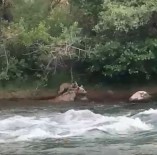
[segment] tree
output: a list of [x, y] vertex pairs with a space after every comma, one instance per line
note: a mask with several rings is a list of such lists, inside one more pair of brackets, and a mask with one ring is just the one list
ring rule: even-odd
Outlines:
[[95, 48], [95, 55], [97, 55], [92, 58], [99, 64], [92, 65], [91, 68], [94, 71], [100, 70], [106, 76], [122, 75], [135, 74], [142, 74], [148, 77], [154, 73], [157, 73], [155, 66], [149, 64], [156, 64], [156, 42], [157, 28], [156, 24], [157, 12], [156, 13], [157, 5], [157, 0], [151, 0], [150, 1], [144, 0], [139, 0], [141, 1], [135, 0], [126, 1], [116, 0], [109, 1], [103, 0], [103, 8], [99, 15], [99, 23], [95, 26], [95, 30], [97, 33], [97, 42]]
[[0, 19], [1, 17], [4, 21], [5, 20], [9, 22], [13, 21], [13, 15], [11, 10], [12, 6], [13, 5], [11, 0], [1, 0], [0, 3]]
[[69, 1], [71, 8], [71, 13], [72, 13], [74, 17], [73, 18], [78, 21], [79, 25], [83, 28], [83, 32], [86, 34], [91, 35], [95, 34], [93, 30], [94, 26], [97, 24], [100, 11], [102, 10], [102, 6], [103, 0], [78, 0], [80, 1], [76, 0], [69, 0]]

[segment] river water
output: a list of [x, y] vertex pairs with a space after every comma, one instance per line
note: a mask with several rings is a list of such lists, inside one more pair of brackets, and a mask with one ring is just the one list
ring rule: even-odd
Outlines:
[[157, 103], [137, 104], [139, 105], [131, 104], [132, 105], [126, 103], [122, 104], [109, 105], [88, 103], [77, 103], [51, 104], [44, 102], [34, 102], [30, 103], [24, 102], [5, 102], [0, 104], [0, 155], [157, 155]]

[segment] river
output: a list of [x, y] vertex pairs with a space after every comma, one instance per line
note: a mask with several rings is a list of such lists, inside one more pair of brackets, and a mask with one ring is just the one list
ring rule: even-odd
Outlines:
[[111, 104], [77, 103], [52, 104], [45, 102], [29, 102], [23, 101], [17, 102], [15, 101], [5, 102], [0, 103], [0, 155], [156, 155], [157, 147], [157, 104], [156, 102], [144, 104], [137, 104], [139, 105], [125, 103], [121, 104]]

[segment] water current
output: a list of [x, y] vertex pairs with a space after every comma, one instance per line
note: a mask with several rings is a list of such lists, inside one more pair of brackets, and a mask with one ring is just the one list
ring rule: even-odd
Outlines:
[[131, 104], [127, 103], [119, 104], [89, 103], [78, 103], [50, 104], [46, 102], [32, 102], [32, 103], [24, 101], [16, 102], [4, 102], [0, 104], [0, 155], [157, 155], [157, 104], [156, 102], [144, 104]]

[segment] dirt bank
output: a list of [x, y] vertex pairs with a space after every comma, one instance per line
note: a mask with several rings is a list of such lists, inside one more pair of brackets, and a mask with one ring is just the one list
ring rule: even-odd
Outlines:
[[[87, 92], [87, 97], [88, 97], [90, 101], [101, 102], [124, 102], [128, 101], [129, 97], [134, 93], [137, 91], [142, 90], [146, 91], [153, 96], [154, 99], [156, 99], [157, 95], [157, 85], [153, 85], [155, 86], [149, 86], [145, 87], [145, 86], [129, 88], [114, 88], [110, 89], [94, 88], [86, 88], [88, 93]], [[52, 89], [42, 89], [38, 90], [28, 90], [4, 91], [1, 90], [0, 93], [0, 100], [23, 100], [44, 100], [51, 99], [55, 97], [57, 91]]]

